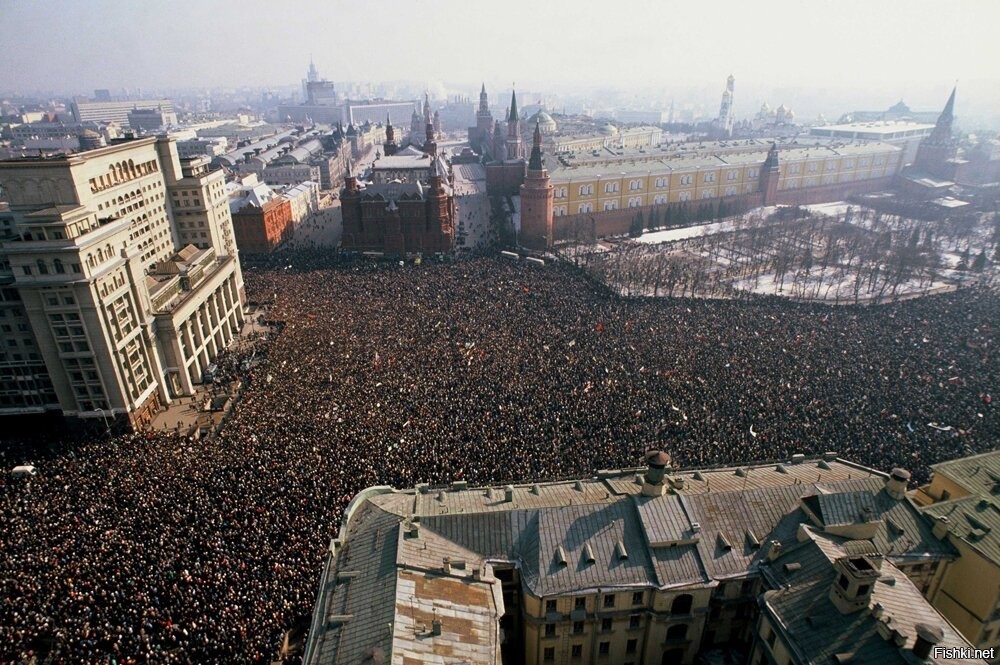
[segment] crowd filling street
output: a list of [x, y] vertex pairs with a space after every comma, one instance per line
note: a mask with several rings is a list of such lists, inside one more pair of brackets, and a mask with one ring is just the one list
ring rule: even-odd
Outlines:
[[[326, 252], [302, 250], [259, 259], [246, 267], [247, 294], [283, 326], [221, 357], [218, 382], [242, 380], [242, 392], [218, 434], [195, 441], [167, 432], [88, 436], [45, 446], [25, 439], [0, 444], [0, 663], [19, 663], [50, 654], [56, 663], [265, 663], [275, 658], [283, 632], [312, 609], [323, 560], [349, 500], [362, 488], [380, 483], [400, 488], [462, 480], [479, 485], [590, 475], [596, 470], [637, 466], [647, 447], [667, 449], [677, 468], [736, 464], [830, 451], [883, 472], [900, 465], [924, 483], [934, 462], [992, 449], [1000, 438], [1000, 423], [991, 393], [1000, 387], [1000, 294], [980, 287], [887, 305], [834, 307], [762, 296], [740, 301], [678, 298], [628, 299], [617, 297], [570, 266], [552, 263], [542, 267], [492, 258], [421, 264], [337, 262]], [[32, 479], [11, 478], [10, 467], [34, 463], [40, 474]]]

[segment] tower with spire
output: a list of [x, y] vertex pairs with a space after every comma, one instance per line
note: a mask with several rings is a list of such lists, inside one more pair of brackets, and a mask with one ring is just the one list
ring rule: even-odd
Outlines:
[[491, 152], [494, 160], [499, 161], [503, 161], [506, 156], [506, 140], [500, 120], [496, 120], [495, 123], [493, 133], [493, 143]]
[[507, 120], [506, 160], [521, 160], [525, 159], [525, 152], [520, 130], [520, 121], [517, 110], [516, 92], [512, 91], [511, 103]]
[[953, 180], [955, 176], [955, 169], [954, 160], [957, 156], [957, 143], [953, 136], [954, 109], [957, 86], [952, 91], [930, 135], [925, 138], [920, 142], [914, 164], [917, 169], [946, 180]]
[[383, 146], [385, 156], [393, 156], [398, 150], [398, 145], [395, 139], [395, 132], [390, 119], [388, 112], [385, 130], [386, 141]]
[[479, 98], [479, 105], [476, 116], [476, 127], [470, 127], [468, 131], [470, 144], [475, 151], [480, 154], [490, 151], [493, 132], [493, 118], [489, 108], [488, 96], [485, 87], [485, 83], [483, 83]]
[[538, 250], [546, 250], [551, 248], [553, 240], [553, 211], [554, 191], [542, 158], [541, 144], [542, 140], [540, 126], [537, 120], [533, 136], [533, 144], [527, 167], [527, 173], [520, 187], [521, 213], [518, 240], [521, 246]]

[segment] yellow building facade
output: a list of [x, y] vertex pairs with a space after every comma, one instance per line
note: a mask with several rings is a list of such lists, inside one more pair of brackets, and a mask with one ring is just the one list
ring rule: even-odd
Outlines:
[[1000, 452], [993, 452], [932, 465], [933, 475], [930, 483], [910, 493], [910, 497], [934, 523], [935, 535], [950, 542], [959, 552], [959, 557], [946, 568], [940, 582], [929, 589], [928, 597], [934, 606], [977, 648], [986, 649], [1000, 646], [1000, 504], [996, 503], [1000, 489]]
[[[547, 156], [547, 166], [555, 192], [554, 217], [689, 202], [695, 204], [703, 201], [752, 194], [758, 191], [760, 170], [767, 154], [768, 142], [755, 141], [738, 151], [726, 144], [684, 144], [684, 149], [637, 151], [611, 156]], [[817, 143], [806, 146], [797, 144], [779, 144], [780, 172], [778, 191], [793, 194], [788, 190], [806, 190], [865, 181], [873, 181], [894, 176], [901, 166], [901, 150], [896, 146], [880, 143]]]

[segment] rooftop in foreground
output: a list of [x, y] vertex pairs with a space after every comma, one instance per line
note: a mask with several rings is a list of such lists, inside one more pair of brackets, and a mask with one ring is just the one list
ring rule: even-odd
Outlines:
[[[379, 654], [389, 662], [438, 663], [444, 655], [461, 656], [458, 662], [498, 664], [502, 638], [496, 622], [507, 613], [498, 573], [513, 570], [524, 604], [559, 597], [645, 591], [649, 597], [710, 590], [731, 581], [758, 578], [769, 559], [803, 541], [802, 524], [837, 547], [860, 548], [885, 558], [888, 566], [951, 560], [956, 550], [933, 534], [930, 526], [899, 491], [896, 471], [890, 476], [829, 454], [822, 457], [728, 468], [679, 471], [655, 466], [603, 471], [590, 478], [475, 488], [459, 481], [443, 488], [420, 485], [407, 491], [375, 486], [359, 494], [349, 507], [325, 568], [305, 656], [306, 664], [356, 663]], [[832, 604], [821, 611], [838, 613]]]

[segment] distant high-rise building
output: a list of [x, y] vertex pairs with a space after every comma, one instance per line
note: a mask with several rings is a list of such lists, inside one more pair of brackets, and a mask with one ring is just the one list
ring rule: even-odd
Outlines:
[[0, 161], [0, 184], [9, 204], [0, 229], [7, 230], [0, 245], [0, 305], [3, 320], [13, 327], [0, 354], [0, 415], [58, 412], [76, 418], [114, 418], [141, 429], [161, 407], [181, 395], [191, 395], [214, 359], [239, 332], [243, 323], [243, 283], [222, 170], [210, 171], [208, 157], [181, 161], [173, 138], [149, 137], [55, 158]]
[[75, 122], [80, 123], [92, 122], [99, 123], [106, 123], [115, 122], [121, 125], [127, 125], [129, 112], [138, 109], [150, 109], [176, 115], [171, 101], [167, 99], [149, 100], [136, 99], [129, 101], [75, 101], [70, 105]]

